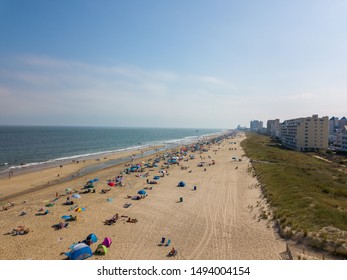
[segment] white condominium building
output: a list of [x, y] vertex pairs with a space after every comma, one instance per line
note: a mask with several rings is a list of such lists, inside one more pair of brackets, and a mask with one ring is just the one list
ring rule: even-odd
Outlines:
[[319, 118], [318, 115], [313, 115], [312, 117], [300, 118], [288, 120], [284, 121], [281, 125], [281, 140], [284, 146], [299, 151], [308, 151], [320, 149], [328, 149], [329, 122], [329, 118], [325, 117]]

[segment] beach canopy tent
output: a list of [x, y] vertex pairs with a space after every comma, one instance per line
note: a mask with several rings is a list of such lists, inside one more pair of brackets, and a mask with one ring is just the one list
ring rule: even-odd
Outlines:
[[142, 195], [146, 195], [147, 194], [145, 190], [141, 189], [143, 190], [139, 190], [138, 193], [138, 194]]
[[115, 183], [113, 182], [109, 182], [108, 185], [111, 186], [115, 186]]
[[84, 243], [80, 243], [76, 245], [75, 245], [70, 252], [65, 253], [66, 256], [71, 260], [83, 260], [88, 258], [92, 256], [93, 254], [90, 247]]
[[102, 243], [102, 245], [106, 246], [108, 248], [111, 246], [112, 242], [111, 238], [107, 237], [106, 237]]
[[107, 247], [105, 245], [99, 244], [95, 252], [96, 255], [105, 255], [108, 251]]
[[81, 198], [81, 195], [76, 193], [71, 196], [74, 198]]
[[94, 234], [92, 233], [88, 235], [86, 239], [87, 241], [91, 241], [92, 243], [96, 243], [98, 240], [97, 236]]
[[92, 183], [97, 182], [100, 180], [97, 178], [95, 178], [90, 180], [86, 183]]
[[179, 188], [180, 187], [184, 187], [186, 185], [185, 182], [181, 181], [178, 183]]
[[141, 169], [141, 166], [137, 165], [135, 166], [131, 166], [130, 169], [131, 172], [135, 172]]

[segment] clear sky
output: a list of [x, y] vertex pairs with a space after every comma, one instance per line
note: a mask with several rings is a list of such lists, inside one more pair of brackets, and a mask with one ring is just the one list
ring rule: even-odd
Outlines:
[[234, 128], [239, 124], [249, 126], [250, 120], [286, 119], [308, 116], [315, 114], [341, 117], [347, 114], [347, 1], [329, 0], [260, 0], [158, 0], [100, 1], [0, 0], [0, 124], [37, 125], [80, 125], [168, 127]]

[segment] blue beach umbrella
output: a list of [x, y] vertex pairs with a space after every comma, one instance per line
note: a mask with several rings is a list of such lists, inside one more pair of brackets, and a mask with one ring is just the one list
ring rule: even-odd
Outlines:
[[186, 185], [185, 182], [181, 181], [180, 181], [178, 185], [180, 187], [184, 187]]
[[143, 190], [138, 191], [138, 194], [142, 195], [146, 195], [146, 191], [142, 189]]

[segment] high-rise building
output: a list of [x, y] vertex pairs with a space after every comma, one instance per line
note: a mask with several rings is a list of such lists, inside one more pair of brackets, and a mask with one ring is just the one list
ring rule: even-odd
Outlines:
[[267, 123], [267, 134], [273, 137], [280, 137], [280, 120], [278, 119], [274, 119], [276, 120], [268, 120]]
[[300, 118], [288, 120], [284, 121], [281, 125], [281, 138], [283, 145], [289, 148], [299, 151], [306, 151], [322, 149], [327, 149], [328, 146], [329, 121], [328, 117], [319, 118], [318, 115], [313, 115], [312, 117]]
[[338, 122], [338, 127], [339, 129], [343, 129], [345, 125], [346, 126], [347, 125], [347, 121], [346, 117], [342, 117]]
[[329, 143], [336, 145], [337, 138], [336, 137], [336, 133], [339, 128], [339, 118], [337, 117], [331, 117], [329, 121]]
[[341, 149], [339, 150], [346, 152], [347, 152], [347, 125], [345, 125], [341, 130]]
[[254, 132], [262, 131], [263, 127], [263, 123], [262, 121], [254, 120], [250, 122], [250, 130]]

